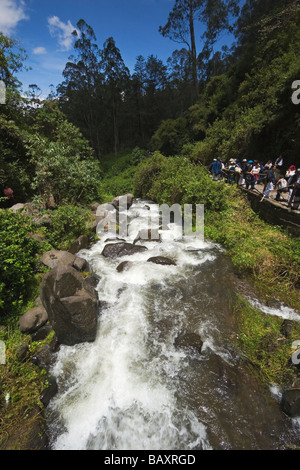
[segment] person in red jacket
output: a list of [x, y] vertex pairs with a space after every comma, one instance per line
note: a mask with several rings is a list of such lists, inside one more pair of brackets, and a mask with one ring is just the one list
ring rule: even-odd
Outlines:
[[4, 188], [4, 196], [8, 199], [10, 206], [14, 205], [14, 193], [12, 189], [8, 186], [6, 185]]

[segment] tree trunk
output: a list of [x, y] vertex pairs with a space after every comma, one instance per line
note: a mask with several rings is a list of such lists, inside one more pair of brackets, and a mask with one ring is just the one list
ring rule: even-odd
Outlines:
[[192, 65], [193, 80], [195, 96], [196, 100], [198, 99], [199, 95], [198, 85], [197, 70], [197, 66], [196, 45], [195, 41], [194, 22], [193, 0], [189, 0], [189, 18], [191, 43]]

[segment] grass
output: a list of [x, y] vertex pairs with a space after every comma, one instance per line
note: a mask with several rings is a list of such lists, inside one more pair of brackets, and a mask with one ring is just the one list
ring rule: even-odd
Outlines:
[[237, 188], [232, 187], [229, 193], [226, 210], [218, 213], [210, 212], [205, 214], [205, 233], [208, 238], [224, 246], [232, 260], [235, 269], [247, 277], [254, 286], [258, 294], [266, 300], [276, 297], [291, 307], [300, 310], [300, 240], [292, 237], [281, 228], [262, 221], [259, 217], [251, 208], [249, 203]]
[[284, 336], [282, 329], [283, 318], [265, 314], [250, 305], [242, 296], [238, 295], [234, 307], [239, 331], [238, 346], [249, 362], [259, 373], [263, 380], [268, 384], [284, 385], [292, 383], [299, 373], [299, 369], [292, 363], [291, 358], [293, 352], [292, 347], [293, 342], [300, 339], [300, 322], [293, 322], [291, 330], [288, 337]]
[[[11, 322], [0, 333], [0, 340], [5, 342], [6, 350], [6, 363], [0, 365], [0, 421], [1, 425], [0, 442], [0, 450], [26, 450], [30, 444], [28, 441], [29, 436], [40, 418], [40, 414], [33, 413], [34, 410], [42, 410], [43, 406], [40, 401], [40, 396], [42, 392], [47, 386], [47, 372], [32, 363], [32, 359], [37, 350], [41, 348], [45, 343], [51, 339], [51, 334], [47, 340], [36, 342], [32, 342], [30, 336], [21, 334], [18, 330], [17, 326]], [[27, 353], [25, 358], [21, 358], [18, 347], [24, 344], [27, 345]], [[7, 396], [9, 401], [4, 400]]]

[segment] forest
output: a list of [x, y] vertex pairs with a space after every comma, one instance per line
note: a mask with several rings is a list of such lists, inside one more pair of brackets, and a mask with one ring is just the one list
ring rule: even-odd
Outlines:
[[[7, 184], [14, 189], [15, 202], [30, 203], [40, 218], [50, 215], [52, 224], [39, 225], [23, 212], [9, 212], [6, 197], [0, 197], [0, 321], [9, 326], [8, 330], [0, 330], [0, 338], [15, 345], [19, 338], [15, 330], [18, 318], [30, 307], [38, 291], [41, 278], [45, 271], [38, 261], [38, 256], [50, 249], [67, 249], [78, 236], [84, 234], [91, 236], [88, 227], [90, 205], [96, 201], [104, 203], [119, 195], [129, 193], [161, 203], [204, 203], [206, 211], [206, 236], [225, 247], [231, 257], [236, 270], [250, 278], [258, 292], [269, 299], [275, 296], [294, 308], [299, 308], [299, 280], [300, 242], [281, 229], [262, 222], [249, 206], [236, 187], [217, 185], [209, 178], [208, 168], [213, 158], [220, 157], [226, 162], [231, 158], [249, 158], [267, 162], [282, 154], [286, 167], [292, 164], [300, 166], [300, 105], [297, 100], [300, 76], [299, 42], [300, 38], [300, 0], [175, 0], [166, 23], [158, 26], [160, 34], [174, 41], [174, 52], [165, 64], [161, 61], [155, 51], [149, 57], [137, 56], [134, 73], [129, 72], [113, 37], [109, 37], [101, 47], [91, 26], [83, 18], [78, 21], [73, 53], [66, 64], [60, 85], [44, 100], [40, 100], [38, 86], [34, 84], [25, 93], [17, 74], [26, 67], [26, 51], [15, 40], [0, 33], [0, 79], [5, 84], [6, 98], [5, 105], [0, 104], [0, 181], [1, 193]], [[232, 36], [232, 43], [216, 51], [216, 43], [224, 31]], [[43, 378], [22, 367], [19, 373], [27, 376], [30, 382], [40, 384]], [[203, 27], [200, 50], [196, 48], [195, 26], [200, 22]], [[284, 367], [278, 366], [281, 372], [273, 380], [285, 380]], [[42, 238], [42, 244], [33, 237], [32, 232]], [[30, 400], [38, 400], [34, 389]]]

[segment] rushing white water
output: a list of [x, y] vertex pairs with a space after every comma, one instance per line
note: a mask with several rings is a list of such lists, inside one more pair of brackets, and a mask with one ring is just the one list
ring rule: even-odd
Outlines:
[[[103, 450], [191, 450], [221, 448], [227, 449], [278, 448], [290, 433], [290, 422], [281, 414], [276, 399], [266, 402], [264, 391], [260, 391], [252, 376], [240, 363], [228, 340], [234, 332], [234, 321], [228, 308], [227, 290], [230, 286], [230, 270], [223, 261], [220, 247], [197, 238], [181, 239], [181, 227], [169, 223], [169, 230], [160, 230], [161, 241], [140, 241], [136, 244], [148, 247], [146, 251], [114, 259], [105, 258], [102, 253], [109, 237], [105, 235], [89, 250], [84, 250], [79, 254], [86, 259], [99, 278], [97, 290], [104, 306], [99, 317], [96, 342], [60, 347], [52, 373], [57, 379], [60, 391], [52, 400], [48, 410], [53, 449], [72, 450], [98, 449]], [[148, 228], [149, 212], [145, 207], [145, 201], [136, 201], [128, 212], [130, 223], [126, 241], [132, 243], [141, 229]], [[184, 331], [199, 334], [203, 342], [201, 355], [174, 346], [176, 338]], [[177, 265], [160, 265], [146, 261], [152, 256], [163, 256], [173, 260]], [[120, 273], [117, 269], [120, 263], [129, 260], [131, 265]], [[299, 440], [298, 426], [297, 432], [289, 437], [290, 441]], [[272, 433], [261, 431], [272, 428]]]
[[[142, 450], [210, 448], [205, 427], [188, 408], [178, 409], [176, 394], [176, 376], [186, 355], [174, 348], [175, 330], [167, 342], [162, 342], [153, 333], [149, 317], [158, 315], [162, 317], [176, 315], [179, 325], [183, 306], [178, 305], [178, 311], [174, 312], [168, 308], [169, 298], [165, 299], [164, 311], [156, 310], [155, 300], [151, 306], [147, 295], [150, 286], [164, 286], [171, 277], [178, 279], [187, 275], [187, 267], [207, 262], [214, 259], [214, 255], [207, 250], [212, 247], [200, 240], [175, 241], [173, 231], [164, 231], [163, 242], [142, 242], [149, 250], [116, 260], [107, 259], [101, 255], [107, 236], [90, 250], [80, 252], [89, 262], [94, 272], [100, 276], [98, 288], [99, 298], [109, 306], [101, 313], [97, 338], [93, 344], [83, 344], [72, 347], [61, 347], [53, 372], [60, 384], [60, 392], [52, 402], [51, 408], [59, 417], [58, 427], [62, 426], [53, 444], [53, 449], [131, 449]], [[129, 212], [133, 216], [127, 240], [132, 242], [141, 228], [147, 227], [148, 211], [143, 208], [144, 202], [133, 204]], [[150, 256], [170, 256], [178, 265], [165, 266], [147, 262]], [[134, 263], [131, 268], [120, 273], [115, 268], [127, 259]], [[202, 255], [197, 257], [186, 249], [201, 250]], [[152, 334], [151, 345], [148, 339]]]

